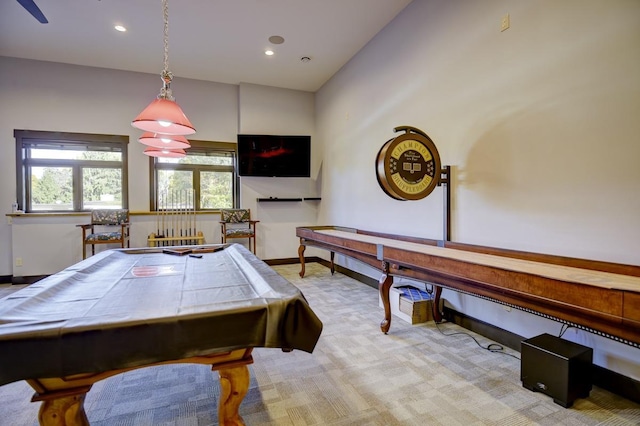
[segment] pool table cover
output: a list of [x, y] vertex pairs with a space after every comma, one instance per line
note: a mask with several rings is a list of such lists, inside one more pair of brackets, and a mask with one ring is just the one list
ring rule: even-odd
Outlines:
[[[23, 379], [66, 376], [82, 373], [96, 373], [248, 347], [263, 347], [301, 350], [312, 353], [321, 333], [322, 324], [299, 290], [241, 245], [231, 244], [218, 251], [201, 253], [203, 258], [165, 254], [161, 249], [119, 249], [102, 252], [10, 295], [0, 301], [0, 385]], [[220, 247], [202, 246], [203, 251]]]

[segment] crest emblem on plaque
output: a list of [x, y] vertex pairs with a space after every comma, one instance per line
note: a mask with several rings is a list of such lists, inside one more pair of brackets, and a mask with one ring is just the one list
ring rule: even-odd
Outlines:
[[441, 166], [439, 154], [433, 141], [421, 130], [408, 126], [394, 128], [394, 132], [405, 131], [405, 133], [386, 142], [378, 153], [376, 161], [376, 169], [378, 182], [385, 193], [395, 199], [402, 200], [418, 200], [428, 196], [439, 183]]

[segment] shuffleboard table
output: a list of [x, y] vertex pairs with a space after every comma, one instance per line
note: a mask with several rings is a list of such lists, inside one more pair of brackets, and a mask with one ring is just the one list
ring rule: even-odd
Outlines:
[[257, 347], [280, 348], [285, 352], [297, 349], [312, 353], [321, 333], [322, 324], [298, 289], [239, 244], [164, 248], [122, 249], [105, 251], [14, 293], [0, 301], [0, 385], [24, 379], [37, 391], [31, 401], [42, 401], [39, 416], [40, 425], [89, 425], [83, 405], [86, 394], [95, 382], [129, 370], [168, 363], [196, 363], [209, 365], [219, 373], [221, 392], [218, 414], [220, 425], [244, 425], [238, 409], [249, 387], [248, 364], [252, 363], [252, 348]]
[[391, 323], [389, 292], [394, 276], [405, 277], [433, 284], [434, 292], [433, 315], [436, 321], [441, 321], [440, 298], [443, 287], [489, 300], [562, 322], [635, 347], [640, 347], [640, 266], [519, 251], [377, 232], [337, 226], [296, 227], [296, 234], [300, 239], [299, 255], [301, 264], [300, 277], [305, 275], [304, 253], [307, 246], [329, 250], [331, 254], [331, 270], [334, 271], [334, 252], [360, 261], [380, 270], [379, 290], [385, 311], [385, 317], [380, 325], [382, 331], [387, 334]]

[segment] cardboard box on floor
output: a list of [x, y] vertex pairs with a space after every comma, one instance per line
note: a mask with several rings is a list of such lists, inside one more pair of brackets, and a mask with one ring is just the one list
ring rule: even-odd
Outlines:
[[[391, 287], [389, 294], [392, 315], [397, 317], [410, 324], [415, 324], [433, 321], [432, 306], [432, 300], [430, 295], [411, 286], [401, 286], [411, 288], [412, 298], [406, 297], [401, 287]], [[379, 306], [383, 307], [382, 301], [379, 295]]]

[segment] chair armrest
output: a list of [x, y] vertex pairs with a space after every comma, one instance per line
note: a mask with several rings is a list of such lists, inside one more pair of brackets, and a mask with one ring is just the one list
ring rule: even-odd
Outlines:
[[84, 229], [88, 229], [92, 227], [94, 225], [90, 224], [77, 224], [76, 227], [80, 227]]

